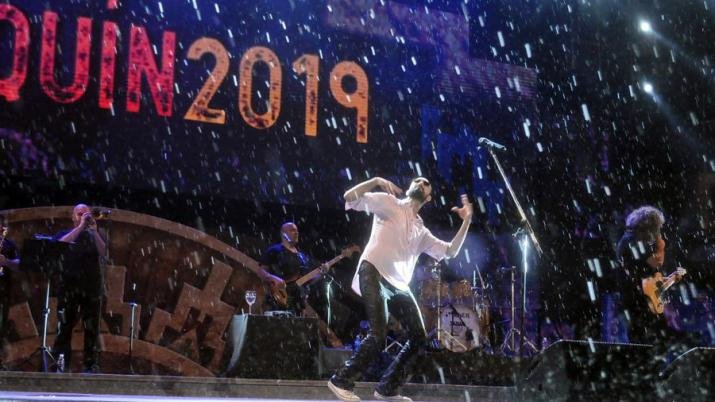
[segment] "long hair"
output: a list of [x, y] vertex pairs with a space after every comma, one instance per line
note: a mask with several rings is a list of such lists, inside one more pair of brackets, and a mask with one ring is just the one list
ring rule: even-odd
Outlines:
[[639, 240], [642, 240], [652, 242], [660, 236], [661, 228], [665, 221], [663, 213], [658, 209], [652, 206], [646, 205], [636, 209], [629, 214], [626, 219], [626, 225], [627, 229], [633, 232]]

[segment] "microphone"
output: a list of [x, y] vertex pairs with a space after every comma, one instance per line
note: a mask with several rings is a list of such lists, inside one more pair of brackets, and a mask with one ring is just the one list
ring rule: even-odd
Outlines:
[[505, 151], [508, 149], [503, 145], [495, 142], [485, 137], [480, 137], [478, 141], [479, 144], [493, 150], [501, 151]]

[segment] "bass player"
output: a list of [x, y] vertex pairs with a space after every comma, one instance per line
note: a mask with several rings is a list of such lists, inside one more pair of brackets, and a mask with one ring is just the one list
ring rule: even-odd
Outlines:
[[[286, 283], [307, 273], [312, 269], [322, 264], [312, 262], [315, 261], [298, 249], [300, 235], [297, 225], [292, 222], [285, 222], [280, 229], [281, 242], [270, 246], [263, 254], [260, 261], [260, 268], [258, 273], [262, 280], [270, 285], [271, 292], [268, 292], [266, 303], [268, 310], [278, 310], [289, 311], [297, 316], [301, 316], [305, 306], [306, 293], [304, 288], [297, 286], [286, 286]], [[283, 300], [275, 294], [281, 289], [286, 289], [287, 300]], [[328, 269], [323, 265], [323, 270]]]

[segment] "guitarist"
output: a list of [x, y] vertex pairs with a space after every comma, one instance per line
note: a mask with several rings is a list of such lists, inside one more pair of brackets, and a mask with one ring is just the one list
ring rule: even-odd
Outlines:
[[269, 310], [280, 310], [289, 311], [298, 316], [302, 315], [305, 305], [306, 292], [299, 286], [286, 285], [286, 283], [296, 279], [306, 273], [319, 264], [313, 264], [313, 260], [301, 251], [298, 247], [300, 236], [297, 225], [292, 222], [285, 222], [280, 229], [281, 242], [270, 246], [261, 256], [259, 275], [263, 281], [269, 284], [272, 289], [285, 287], [288, 294], [287, 306], [283, 306], [268, 293], [266, 303]]
[[[660, 231], [665, 221], [662, 212], [653, 206], [643, 206], [629, 213], [626, 219], [626, 230], [618, 244], [617, 251], [618, 257], [622, 265], [622, 270], [619, 276], [619, 284], [622, 308], [628, 323], [628, 329], [629, 341], [634, 343], [653, 344], [656, 348], [656, 354], [664, 355], [670, 341], [676, 335], [668, 326], [664, 315], [655, 313], [649, 308], [648, 299], [643, 291], [643, 279], [648, 278], [659, 272], [663, 265], [665, 257], [665, 242]], [[675, 274], [678, 278], [685, 273], [684, 268], [678, 268]]]
[[10, 271], [17, 272], [20, 264], [18, 249], [14, 242], [6, 238], [7, 229], [1, 221], [0, 223], [0, 233], [1, 237], [0, 252], [0, 342], [0, 370], [4, 370], [3, 359], [5, 355], [4, 350], [4, 344], [7, 334], [8, 315], [10, 306]]

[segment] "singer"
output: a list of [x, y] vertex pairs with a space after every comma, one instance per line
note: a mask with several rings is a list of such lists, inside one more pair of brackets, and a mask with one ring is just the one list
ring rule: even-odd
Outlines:
[[[436, 238], [425, 226], [418, 213], [421, 208], [432, 199], [432, 185], [427, 179], [420, 177], [413, 179], [404, 199], [395, 197], [403, 191], [388, 180], [377, 177], [356, 185], [344, 193], [345, 208], [374, 214], [371, 235], [358, 264], [351, 288], [362, 297], [370, 326], [368, 335], [357, 352], [329, 379], [328, 388], [343, 401], [357, 402], [361, 399], [352, 392], [354, 384], [378, 355], [384, 346], [387, 331], [388, 313], [392, 313], [410, 336], [395, 359], [383, 374], [374, 394], [377, 399], [393, 401], [412, 401], [407, 397], [399, 395], [399, 390], [405, 381], [419, 350], [425, 346], [427, 338], [421, 313], [409, 286], [419, 254], [425, 253], [437, 260], [457, 255], [465, 239], [474, 209], [465, 194], [461, 196], [462, 207], [451, 208], [462, 220], [460, 227], [450, 243]], [[385, 192], [370, 192], [377, 187]]]
[[59, 232], [55, 237], [59, 241], [72, 244], [71, 250], [61, 272], [58, 291], [58, 331], [53, 350], [56, 356], [63, 353], [65, 357], [65, 371], [70, 372], [72, 331], [79, 318], [83, 320], [84, 338], [83, 373], [99, 373], [100, 348], [99, 337], [104, 281], [100, 267], [100, 259], [106, 257], [106, 244], [98, 230], [97, 225], [89, 207], [84, 204], [77, 204], [73, 211], [72, 218], [74, 225], [72, 229]]

